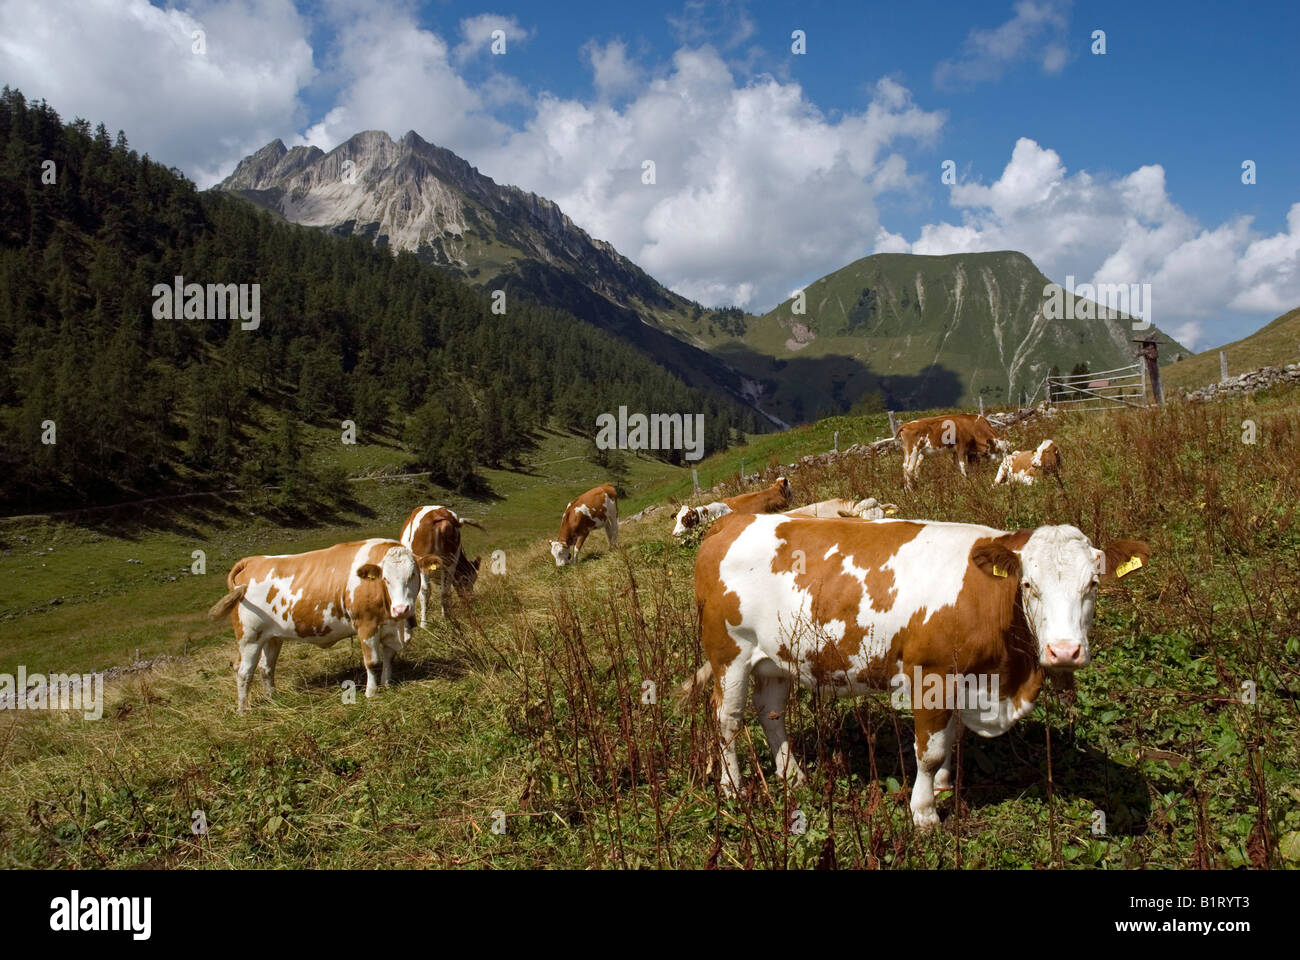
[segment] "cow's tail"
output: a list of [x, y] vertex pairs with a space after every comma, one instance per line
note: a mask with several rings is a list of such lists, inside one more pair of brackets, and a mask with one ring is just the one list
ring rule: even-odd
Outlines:
[[682, 684], [679, 690], [679, 702], [687, 704], [693, 701], [712, 679], [713, 669], [711, 662], [706, 660], [695, 672], [693, 676]]
[[462, 525], [467, 525], [472, 526], [482, 531], [487, 532], [487, 529], [485, 525], [478, 521], [466, 518], [459, 518]]
[[247, 584], [240, 584], [228, 593], [209, 609], [207, 616], [213, 620], [218, 620], [230, 613], [243, 598], [247, 589]]

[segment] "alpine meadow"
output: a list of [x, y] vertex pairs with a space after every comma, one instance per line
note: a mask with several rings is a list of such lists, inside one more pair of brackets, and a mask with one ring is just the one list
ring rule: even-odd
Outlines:
[[[1086, 935], [1140, 920], [1242, 932], [1265, 926], [1264, 902], [1224, 904], [1137, 871], [1284, 871], [1300, 866], [1300, 185], [1293, 95], [1296, 12], [1268, 5], [1250, 28], [1208, 8], [1033, 0], [976, 10], [938, 0], [911, 10], [787, 9], [738, 0], [635, 13], [596, 5], [516, 11], [385, 0], [366, 10], [288, 1], [55, 0], [59, 32], [23, 0], [0, 0], [0, 868], [43, 872], [37, 927], [95, 931], [163, 940], [191, 886], [112, 886], [120, 871], [331, 870], [287, 891], [256, 873], [242, 891], [304, 908], [358, 870], [903, 870], [906, 918], [927, 918], [937, 871], [1070, 871], [1078, 888], [1014, 885], [1006, 896], [1073, 905], [1027, 909], [1040, 929], [1083, 915]], [[118, 926], [97, 896], [150, 892]], [[1131, 897], [1188, 895], [1168, 917]], [[1099, 871], [1133, 871], [1094, 896]]]

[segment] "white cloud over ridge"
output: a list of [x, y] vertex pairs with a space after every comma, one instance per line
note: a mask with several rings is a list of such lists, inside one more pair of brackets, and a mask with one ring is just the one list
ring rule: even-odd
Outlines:
[[[397, 137], [409, 129], [460, 154], [491, 176], [550, 198], [593, 236], [607, 240], [665, 284], [710, 306], [730, 303], [763, 312], [800, 285], [873, 251], [941, 254], [971, 250], [1019, 249], [1056, 281], [1153, 283], [1155, 321], [1193, 345], [1223, 312], [1272, 316], [1300, 304], [1300, 202], [1291, 208], [1285, 229], [1264, 236], [1244, 217], [1205, 227], [1169, 198], [1162, 166], [1148, 165], [1116, 177], [1069, 170], [1055, 150], [1021, 138], [996, 181], [958, 183], [947, 194], [953, 215], [926, 225], [911, 240], [880, 222], [880, 198], [919, 193], [907, 153], [938, 142], [946, 114], [918, 107], [907, 88], [889, 77], [875, 82], [860, 109], [827, 115], [791, 79], [752, 73], [754, 24], [740, 2], [711, 8], [692, 2], [671, 25], [682, 44], [667, 63], [642, 63], [621, 38], [576, 40], [573, 56], [591, 72], [592, 96], [566, 97], [525, 87], [512, 72], [513, 55], [541, 35], [513, 17], [489, 12], [458, 21], [447, 38], [421, 26], [407, 0], [361, 5], [325, 0], [305, 19], [289, 0], [203, 0], [165, 11], [143, 0], [50, 0], [42, 5], [0, 0], [0, 76], [32, 98], [46, 98], [68, 118], [78, 115], [126, 130], [134, 147], [185, 170], [203, 187], [227, 174], [239, 159], [276, 137], [329, 149], [361, 130], [382, 129]], [[1069, 14], [1065, 3], [1023, 0], [1000, 28], [973, 32], [959, 55], [936, 70], [936, 82], [993, 80], [1018, 59], [1030, 58], [1049, 73], [1065, 63], [1050, 50]], [[506, 30], [508, 55], [488, 53], [492, 29]], [[206, 55], [191, 53], [191, 32], [205, 30]], [[641, 183], [645, 160], [656, 163], [656, 184]], [[312, 37], [332, 37], [327, 47], [313, 50]]]
[[[1192, 348], [1207, 334], [1207, 322], [1226, 311], [1274, 315], [1300, 304], [1300, 202], [1290, 208], [1286, 229], [1270, 237], [1252, 231], [1250, 218], [1239, 217], [1215, 227], [1204, 227], [1172, 201], [1166, 190], [1164, 169], [1158, 165], [1143, 166], [1125, 176], [1103, 179], [1082, 171], [1069, 174], [1057, 152], [1021, 137], [1000, 177], [993, 184], [959, 183], [950, 188], [950, 204], [962, 212], [961, 222], [927, 224], [907, 250], [921, 255], [1011, 249], [1025, 251], [1050, 278], [1061, 283], [1071, 274], [1080, 283], [1151, 283], [1155, 322]], [[887, 233], [877, 239], [876, 252], [898, 252], [906, 241]]]

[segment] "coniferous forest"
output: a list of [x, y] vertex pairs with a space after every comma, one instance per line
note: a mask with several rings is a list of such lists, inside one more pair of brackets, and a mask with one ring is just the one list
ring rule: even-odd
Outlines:
[[[352, 419], [361, 438], [388, 437], [409, 450], [411, 467], [461, 491], [478, 487], [477, 467], [513, 465], [545, 425], [592, 435], [597, 414], [625, 405], [634, 410], [705, 413], [707, 452], [725, 447], [733, 429], [758, 430], [758, 416], [729, 399], [695, 390], [630, 346], [560, 310], [514, 300], [503, 315], [492, 314], [488, 295], [406, 252], [395, 255], [364, 240], [291, 225], [234, 197], [200, 192], [183, 175], [131, 150], [127, 138], [80, 119], [65, 124], [53, 108], [5, 87], [0, 105], [0, 491], [8, 512], [107, 503], [154, 494], [273, 484], [339, 483], [341, 478], [304, 460], [297, 437], [305, 423], [333, 427]], [[260, 323], [244, 331], [238, 318], [156, 319], [154, 288], [179, 276], [188, 284], [259, 284]]]

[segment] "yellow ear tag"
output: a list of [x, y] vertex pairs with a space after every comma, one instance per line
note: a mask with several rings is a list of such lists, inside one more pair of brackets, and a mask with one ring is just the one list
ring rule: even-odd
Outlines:
[[1004, 578], [1008, 576], [1008, 571], [1001, 568], [996, 565], [993, 565], [992, 570], [993, 574], [998, 577]]
[[1117, 566], [1115, 572], [1115, 577], [1120, 578], [1130, 572], [1143, 566], [1143, 562], [1139, 556], [1131, 556], [1129, 560]]

